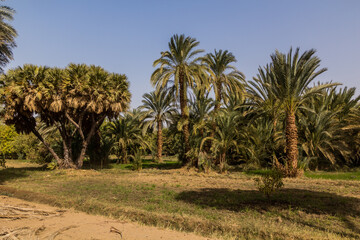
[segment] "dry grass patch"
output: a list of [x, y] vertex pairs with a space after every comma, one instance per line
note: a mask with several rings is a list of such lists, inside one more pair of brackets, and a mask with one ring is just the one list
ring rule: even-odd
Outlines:
[[226, 239], [360, 239], [360, 182], [335, 180], [311, 179], [304, 177], [300, 179], [285, 179], [285, 188], [274, 194], [270, 202], [257, 190], [252, 176], [241, 173], [230, 173], [226, 175], [221, 175], [214, 173], [207, 175], [183, 169], [146, 169], [140, 173], [117, 168], [97, 171], [92, 170], [70, 171], [59, 170], [53, 171], [44, 171], [40, 169], [9, 169], [1, 170], [0, 181], [4, 184], [0, 188], [0, 193], [25, 199], [65, 207], [71, 207], [89, 213], [129, 219], [150, 225], [161, 226], [179, 230], [195, 232], [207, 236], [215, 236]]

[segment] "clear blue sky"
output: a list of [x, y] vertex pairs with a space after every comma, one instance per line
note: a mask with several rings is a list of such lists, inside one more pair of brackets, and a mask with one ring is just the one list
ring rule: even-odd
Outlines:
[[14, 51], [15, 60], [10, 63], [7, 68], [11, 68], [26, 63], [41, 65], [64, 67], [70, 62], [100, 65], [109, 71], [127, 74], [130, 84], [130, 90], [132, 94], [132, 107], [140, 106], [143, 93], [153, 90], [149, 80], [150, 76], [154, 69], [151, 63], [160, 56], [160, 52], [167, 49], [167, 44], [172, 34], [185, 34], [200, 40], [200, 47], [209, 53], [217, 48], [232, 51], [238, 60], [236, 67], [245, 74], [249, 81], [257, 72], [258, 66], [267, 64], [270, 60], [270, 55], [276, 48], [286, 53], [291, 46], [306, 50], [312, 48], [317, 49], [317, 54], [322, 60], [322, 66], [330, 69], [317, 79], [321, 81], [331, 81], [342, 82], [345, 86], [360, 88], [360, 0], [304, 0], [300, 1], [280, 0], [217, 1], [207, 0], [163, 0], [159, 1], [141, 0], [104, 0], [100, 1], [90, 0], [9, 0], [1, 3], [13, 7], [17, 12], [13, 24], [19, 34], [17, 41], [18, 46]]

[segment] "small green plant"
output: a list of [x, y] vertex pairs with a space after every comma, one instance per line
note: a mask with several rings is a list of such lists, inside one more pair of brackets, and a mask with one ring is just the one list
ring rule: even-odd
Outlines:
[[205, 153], [207, 152], [200, 152], [198, 155], [198, 166], [199, 170], [203, 170], [205, 173], [209, 173], [211, 169], [212, 159]]
[[52, 170], [57, 169], [58, 165], [56, 161], [52, 160], [54, 161], [51, 161], [51, 162], [47, 164], [47, 169]]
[[258, 188], [260, 192], [264, 193], [268, 199], [270, 199], [271, 195], [276, 191], [284, 186], [282, 179], [283, 179], [283, 175], [280, 171], [276, 170], [272, 170], [272, 171], [266, 173], [260, 178], [255, 178], [255, 181]]
[[134, 154], [129, 157], [133, 159], [132, 165], [132, 169], [135, 171], [141, 171], [142, 169], [142, 154], [141, 150], [137, 150]]
[[6, 168], [6, 162], [5, 157], [1, 157], [3, 158], [0, 158], [0, 167]]

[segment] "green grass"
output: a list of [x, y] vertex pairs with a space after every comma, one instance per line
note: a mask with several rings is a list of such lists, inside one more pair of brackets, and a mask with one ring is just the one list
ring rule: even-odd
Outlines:
[[[162, 163], [158, 163], [154, 162], [151, 160], [147, 159], [143, 159], [142, 168], [145, 169], [171, 169], [180, 168], [181, 166], [181, 164], [177, 161], [172, 161], [166, 160]], [[132, 164], [121, 164], [111, 163], [110, 165], [109, 163], [109, 168], [115, 169], [130, 170], [133, 168]]]
[[260, 169], [256, 170], [248, 170], [244, 172], [245, 174], [250, 175], [256, 175], [260, 176], [265, 175], [265, 174], [270, 172], [272, 170], [268, 169]]
[[[331, 172], [319, 171], [313, 172], [315, 171], [308, 171], [304, 173], [305, 177], [313, 179], [319, 179], [340, 180], [355, 180], [360, 181], [360, 172], [358, 169], [357, 171], [339, 172]], [[255, 176], [255, 175], [259, 176], [264, 175], [270, 171], [272, 171], [268, 169], [262, 169], [258, 170], [249, 170], [244, 173], [251, 176]]]
[[226, 175], [197, 173], [181, 169], [172, 161], [167, 161], [162, 165], [146, 160], [147, 168], [140, 172], [131, 171], [124, 165], [116, 165], [109, 169], [97, 170], [59, 170], [51, 171], [29, 166], [0, 170], [0, 194], [2, 194], [63, 207], [71, 207], [88, 213], [128, 219], [146, 224], [194, 232], [207, 236], [214, 236], [226, 239], [360, 239], [360, 181], [343, 181], [306, 178], [284, 180], [285, 188], [274, 194], [270, 201], [256, 189], [253, 178], [265, 171], [253, 171], [245, 173], [231, 173]]
[[360, 181], [360, 171], [356, 171], [358, 172], [305, 172], [305, 176], [309, 178], [316, 179], [322, 179], [341, 180], [356, 180]]

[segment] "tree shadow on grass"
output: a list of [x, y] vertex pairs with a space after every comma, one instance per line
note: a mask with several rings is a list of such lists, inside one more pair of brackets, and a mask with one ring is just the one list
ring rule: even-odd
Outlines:
[[[250, 190], [233, 190], [224, 188], [220, 189], [216, 188], [206, 188], [198, 191], [186, 191], [180, 192], [176, 198], [178, 200], [197, 205], [201, 207], [209, 207], [221, 210], [226, 210], [238, 212], [252, 210], [262, 213], [271, 212], [275, 212], [285, 219], [291, 221], [295, 220], [287, 215], [283, 210], [300, 210], [309, 214], [324, 214], [338, 217], [352, 233], [338, 233], [342, 235], [348, 235], [348, 237], [360, 238], [360, 229], [358, 224], [354, 223], [353, 218], [359, 218], [360, 214], [360, 198], [341, 196], [333, 193], [312, 191], [299, 189], [283, 189], [273, 195], [269, 201], [260, 191]], [[326, 227], [304, 220], [300, 218], [296, 218], [297, 223], [318, 229], [322, 231], [327, 231]]]
[[0, 169], [0, 185], [4, 183], [6, 181], [14, 179], [27, 177], [30, 175], [31, 171], [43, 171], [47, 170], [46, 166], [40, 166], [38, 167], [30, 167], [14, 168], [12, 167]]
[[[182, 163], [175, 161], [165, 161], [161, 163], [154, 162], [153, 160], [147, 159], [143, 159], [142, 162], [142, 169], [154, 169], [165, 170], [178, 169], [182, 167]], [[133, 170], [133, 166], [132, 163], [122, 164], [124, 163], [116, 163], [116, 159], [111, 160], [108, 164], [102, 166], [98, 165], [91, 165], [87, 162], [84, 162], [83, 168], [81, 169], [120, 169]]]
[[[157, 163], [145, 160], [142, 165], [142, 169], [153, 169], [166, 170], [177, 169], [182, 167], [181, 163], [177, 162], [169, 162]], [[133, 168], [131, 164], [130, 164], [126, 166], [125, 165], [125, 169], [129, 169], [130, 170]]]

